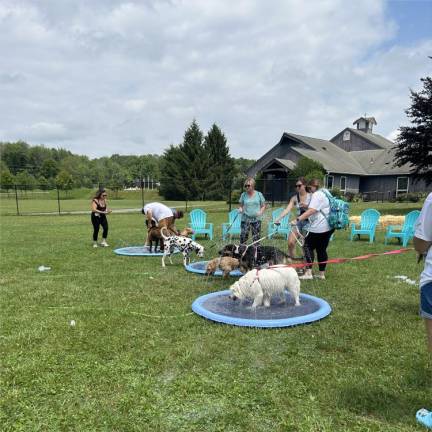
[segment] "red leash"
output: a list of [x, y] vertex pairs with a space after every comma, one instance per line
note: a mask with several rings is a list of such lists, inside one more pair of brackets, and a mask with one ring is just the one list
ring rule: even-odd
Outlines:
[[292, 264], [282, 264], [269, 266], [268, 268], [289, 267], [297, 268], [308, 267], [313, 265], [326, 264], [337, 264], [344, 263], [348, 261], [360, 260], [364, 260], [378, 256], [387, 255], [392, 255], [399, 254], [414, 250], [413, 248], [401, 248], [403, 249], [394, 250], [381, 253], [373, 253], [359, 256], [350, 258], [336, 258], [332, 259], [322, 262], [304, 263]]

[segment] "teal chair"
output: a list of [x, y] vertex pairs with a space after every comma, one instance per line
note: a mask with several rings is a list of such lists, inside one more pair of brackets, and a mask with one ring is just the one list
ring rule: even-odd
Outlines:
[[189, 213], [190, 223], [187, 225], [194, 230], [194, 234], [190, 237], [195, 240], [197, 234], [203, 234], [210, 237], [211, 241], [213, 238], [213, 224], [206, 221], [207, 215], [202, 209], [194, 209]]
[[272, 238], [276, 233], [279, 234], [284, 235], [287, 240], [290, 232], [291, 232], [291, 228], [289, 223], [290, 213], [284, 216], [280, 221], [280, 225], [278, 226], [275, 225], [274, 222], [280, 215], [285, 208], [276, 208], [272, 213], [272, 219], [268, 225], [268, 229], [267, 233], [269, 238]]
[[226, 240], [227, 237], [231, 238], [234, 235], [240, 235], [241, 229], [241, 217], [237, 209], [234, 209], [229, 212], [228, 220], [230, 221], [227, 223], [223, 223], [222, 226], [222, 240]]
[[418, 217], [420, 215], [420, 211], [414, 210], [405, 215], [404, 222], [402, 226], [398, 225], [391, 225], [387, 226], [385, 236], [385, 244], [387, 244], [387, 241], [392, 238], [397, 238], [400, 244], [402, 242], [403, 247], [406, 247], [409, 241], [414, 237], [414, 233], [415, 229], [414, 227]]
[[357, 224], [351, 224], [351, 231], [350, 240], [353, 240], [354, 235], [358, 235], [360, 240], [360, 235], [369, 235], [369, 242], [372, 244], [375, 238], [375, 233], [376, 227], [379, 221], [380, 214], [377, 210], [373, 209], [368, 209], [362, 212], [360, 222], [357, 228]]

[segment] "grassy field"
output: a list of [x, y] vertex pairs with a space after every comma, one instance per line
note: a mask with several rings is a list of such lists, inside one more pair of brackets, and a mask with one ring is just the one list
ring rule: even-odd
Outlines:
[[[398, 431], [418, 431], [414, 413], [422, 406], [431, 408], [432, 365], [427, 354], [423, 324], [418, 315], [418, 288], [394, 278], [402, 274], [417, 281], [422, 266], [416, 264], [414, 252], [331, 266], [326, 281], [304, 281], [301, 291], [327, 299], [333, 310], [330, 316], [313, 324], [283, 329], [261, 330], [216, 324], [191, 313], [191, 304], [198, 295], [227, 288], [230, 282], [184, 272], [179, 255], [173, 258], [174, 264], [163, 271], [159, 258], [120, 257], [111, 252], [114, 247], [142, 244], [144, 235], [142, 214], [110, 214], [109, 248], [92, 249], [90, 215], [1, 217], [0, 336], [1, 364], [0, 421], [2, 431]], [[382, 231], [372, 246], [366, 240], [350, 242], [346, 231], [338, 232], [329, 249], [330, 257], [349, 257], [399, 248], [397, 244], [384, 246]], [[226, 218], [226, 211], [210, 213], [210, 221], [215, 223], [217, 241], [198, 240], [207, 248], [206, 258], [212, 258], [221, 244], [220, 225]], [[389, 214], [405, 213], [418, 206], [365, 203], [354, 206], [357, 215], [367, 204]], [[52, 267], [52, 271], [41, 273], [36, 270], [41, 265]], [[286, 250], [284, 240], [270, 242]]]

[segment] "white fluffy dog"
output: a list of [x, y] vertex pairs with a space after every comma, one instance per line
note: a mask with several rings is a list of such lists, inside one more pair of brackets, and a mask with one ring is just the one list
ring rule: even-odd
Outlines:
[[231, 293], [230, 298], [234, 300], [238, 299], [243, 300], [247, 298], [253, 299], [252, 309], [263, 304], [265, 307], [269, 307], [273, 295], [277, 294], [281, 296], [285, 299], [284, 290], [287, 289], [294, 298], [295, 306], [300, 305], [299, 297], [300, 295], [300, 281], [297, 273], [294, 268], [288, 267], [277, 267], [273, 268], [267, 268], [259, 270], [252, 270], [248, 272], [232, 285], [230, 288]]

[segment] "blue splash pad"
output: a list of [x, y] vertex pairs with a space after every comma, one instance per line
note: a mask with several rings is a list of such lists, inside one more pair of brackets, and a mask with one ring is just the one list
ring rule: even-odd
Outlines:
[[[115, 249], [114, 251], [117, 255], [128, 256], [162, 256], [163, 254], [157, 246], [156, 250], [153, 246], [152, 252], [149, 251], [149, 247], [145, 246], [132, 246], [130, 247], [126, 247]], [[176, 249], [173, 253], [178, 253], [180, 252]]]
[[[191, 263], [185, 267], [187, 271], [188, 271], [199, 274], [205, 275], [206, 273], [206, 269], [208, 261], [201, 261], [197, 262]], [[240, 270], [237, 269], [230, 272], [230, 276], [236, 277], [240, 277], [244, 275], [243, 274]], [[222, 271], [218, 269], [214, 274], [214, 276], [223, 276], [223, 272]]]
[[192, 309], [195, 313], [213, 321], [233, 325], [240, 326], [264, 328], [276, 328], [293, 326], [308, 323], [322, 319], [331, 313], [331, 307], [326, 301], [320, 298], [306, 294], [300, 294], [300, 306], [294, 306], [294, 302], [292, 298], [286, 294], [286, 302], [282, 304], [278, 298], [273, 299], [270, 308], [260, 307], [251, 310], [252, 301], [244, 301], [243, 303], [229, 299], [230, 291], [226, 290], [204, 295], [196, 299], [192, 305]]

